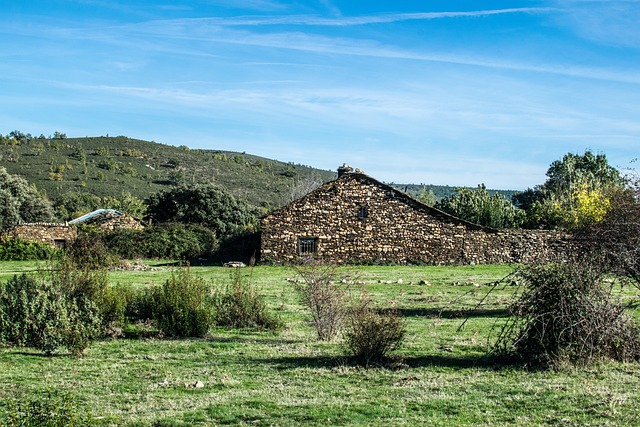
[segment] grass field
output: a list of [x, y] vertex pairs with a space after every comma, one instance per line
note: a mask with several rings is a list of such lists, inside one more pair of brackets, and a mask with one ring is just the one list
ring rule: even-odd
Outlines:
[[[484, 357], [489, 346], [491, 326], [504, 322], [507, 306], [516, 287], [502, 284], [477, 308], [477, 304], [496, 281], [513, 271], [507, 266], [465, 266], [457, 267], [355, 267], [340, 269], [340, 275], [365, 285], [382, 308], [395, 304], [407, 321], [409, 333], [404, 346], [396, 352], [393, 366], [364, 369], [353, 364], [341, 342], [318, 343], [288, 279], [297, 278], [294, 270], [282, 267], [260, 267], [242, 270], [266, 298], [271, 309], [281, 314], [287, 327], [279, 333], [244, 330], [213, 329], [208, 338], [195, 340], [123, 339], [95, 342], [80, 360], [64, 354], [45, 358], [35, 351], [11, 348], [0, 349], [0, 399], [51, 389], [69, 392], [90, 410], [99, 426], [273, 425], [291, 426], [362, 425], [410, 426], [421, 425], [448, 426], [459, 425], [490, 426], [523, 425], [610, 426], [640, 425], [640, 365], [604, 362], [592, 368], [551, 372], [494, 366]], [[169, 275], [172, 267], [155, 263], [153, 271], [111, 271], [110, 282], [136, 286], [159, 284]], [[191, 267], [193, 272], [216, 284], [231, 283], [230, 270], [218, 267]], [[0, 282], [19, 272], [36, 270], [34, 263], [0, 263]], [[193, 387], [199, 380], [205, 387]]]

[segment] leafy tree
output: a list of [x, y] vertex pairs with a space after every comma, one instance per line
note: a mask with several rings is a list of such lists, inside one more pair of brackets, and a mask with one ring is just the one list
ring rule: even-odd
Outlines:
[[582, 155], [569, 153], [564, 156], [562, 160], [556, 160], [550, 166], [546, 174], [548, 178], [544, 184], [528, 190], [513, 197], [514, 203], [527, 212], [526, 227], [533, 228], [559, 228], [571, 230], [602, 220], [611, 206], [609, 194], [625, 187], [625, 180], [617, 169], [609, 165], [605, 155], [600, 153], [596, 155], [588, 150]]
[[424, 184], [419, 197], [419, 201], [426, 205], [430, 206], [434, 206], [436, 203], [436, 197], [434, 192], [433, 189], [427, 189], [427, 188], [426, 184], [425, 186]]
[[516, 207], [502, 196], [498, 194], [491, 195], [487, 190], [483, 183], [474, 190], [466, 188], [458, 188], [455, 195], [443, 199], [435, 204], [435, 207], [462, 219], [481, 225], [496, 228], [516, 228], [521, 226], [525, 216], [524, 212]]
[[154, 194], [147, 200], [148, 212], [153, 219], [158, 222], [174, 222], [203, 225], [215, 231], [217, 237], [224, 238], [246, 231], [254, 227], [256, 210], [244, 202], [238, 200], [225, 190], [212, 184], [198, 184], [192, 186], [182, 185]]
[[147, 207], [143, 200], [142, 200], [128, 192], [123, 191], [119, 197], [107, 196], [102, 199], [103, 207], [117, 210], [128, 214], [137, 218], [141, 218], [146, 215]]
[[87, 192], [70, 192], [64, 194], [56, 200], [55, 207], [60, 218], [66, 220], [71, 220], [85, 214], [93, 211], [102, 207], [102, 203], [100, 197]]
[[0, 167], [0, 229], [4, 229], [15, 225], [21, 222], [51, 222], [54, 218], [54, 212], [51, 203], [45, 198], [39, 195], [35, 187], [30, 186], [27, 181], [20, 177], [7, 173], [5, 168]]

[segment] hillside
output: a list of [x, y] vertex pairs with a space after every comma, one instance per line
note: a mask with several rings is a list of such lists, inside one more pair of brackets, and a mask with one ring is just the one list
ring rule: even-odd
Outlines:
[[87, 192], [100, 196], [120, 196], [124, 190], [142, 199], [178, 183], [214, 182], [228, 190], [237, 197], [244, 199], [257, 206], [277, 207], [286, 203], [292, 198], [292, 190], [299, 181], [314, 180], [327, 181], [335, 176], [335, 172], [316, 169], [311, 167], [272, 160], [242, 153], [211, 150], [190, 149], [184, 146], [178, 147], [120, 136], [54, 139], [34, 139], [11, 144], [0, 145], [0, 165], [6, 168], [9, 173], [22, 176], [53, 200], [68, 192]]
[[[260, 157], [244, 153], [214, 150], [191, 149], [185, 146], [178, 147], [120, 136], [115, 137], [55, 138], [40, 137], [31, 139], [19, 133], [22, 137], [14, 138], [0, 136], [0, 164], [9, 172], [23, 177], [54, 201], [64, 194], [71, 192], [87, 192], [101, 197], [108, 196], [120, 197], [124, 190], [141, 199], [178, 183], [214, 182], [228, 190], [237, 197], [245, 200], [256, 206], [275, 208], [285, 204], [305, 191], [307, 184], [325, 182], [336, 177], [335, 172]], [[455, 193], [455, 187], [411, 184], [390, 184], [418, 199], [424, 187], [434, 192], [437, 200]], [[509, 198], [513, 192], [495, 190]]]

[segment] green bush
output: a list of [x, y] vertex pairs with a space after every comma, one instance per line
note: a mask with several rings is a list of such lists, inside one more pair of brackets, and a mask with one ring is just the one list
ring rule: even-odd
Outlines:
[[106, 233], [101, 237], [105, 245], [111, 253], [125, 259], [143, 258], [190, 259], [209, 256], [218, 248], [218, 243], [214, 233], [205, 227], [195, 225], [173, 224], [162, 224], [145, 228], [145, 230], [116, 230]]
[[116, 337], [120, 336], [127, 323], [127, 311], [134, 301], [135, 295], [132, 287], [118, 286], [107, 286], [98, 298], [98, 307], [100, 308], [102, 327], [102, 332], [105, 336]]
[[232, 284], [215, 292], [213, 300], [214, 318], [214, 323], [219, 326], [237, 328], [262, 328], [272, 330], [279, 330], [282, 326], [282, 322], [280, 318], [268, 312], [267, 307], [263, 299], [255, 290], [248, 281], [243, 280], [242, 276], [241, 269], [237, 267], [232, 274]]
[[155, 258], [159, 258], [180, 259], [184, 260], [201, 257], [209, 257], [217, 248], [217, 240], [214, 233], [206, 227], [194, 225], [172, 224], [165, 224], [158, 226], [149, 228], [145, 230], [142, 237], [143, 241], [143, 246], [146, 257]]
[[406, 322], [399, 316], [395, 310], [390, 310], [384, 313], [379, 313], [371, 307], [371, 299], [365, 298], [350, 311], [347, 320], [347, 325], [345, 333], [345, 341], [347, 346], [359, 363], [365, 366], [383, 361], [389, 354], [400, 346], [406, 334]]
[[118, 264], [118, 257], [108, 250], [101, 237], [101, 233], [86, 227], [80, 227], [78, 237], [66, 251], [66, 259], [78, 268], [83, 268], [98, 269], [112, 266]]
[[37, 348], [49, 356], [59, 347], [64, 346], [75, 354], [80, 355], [98, 332], [100, 320], [97, 307], [90, 299], [84, 296], [72, 297], [63, 291], [57, 283], [44, 280], [38, 281], [24, 274], [10, 279], [0, 291], [0, 341], [11, 345]]
[[193, 275], [188, 266], [181, 268], [177, 271], [172, 272], [171, 277], [160, 287], [155, 287], [150, 293], [152, 300], [153, 317], [159, 329], [166, 335], [176, 337], [202, 337], [206, 335], [212, 325], [212, 319], [210, 299], [210, 289], [206, 284], [203, 278]]
[[52, 258], [60, 253], [60, 250], [53, 249], [49, 244], [43, 243], [30, 242], [20, 239], [5, 239], [0, 241], [0, 261], [12, 261], [35, 260], [47, 260]]
[[5, 420], [0, 419], [5, 427], [86, 427], [94, 425], [90, 413], [82, 409], [75, 398], [68, 394], [56, 393], [49, 391], [34, 396], [17, 399], [8, 399], [6, 403], [6, 413]]

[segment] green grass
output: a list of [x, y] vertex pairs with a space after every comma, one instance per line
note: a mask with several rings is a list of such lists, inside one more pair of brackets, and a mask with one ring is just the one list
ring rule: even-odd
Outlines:
[[[509, 367], [495, 367], [485, 359], [491, 325], [502, 320], [514, 286], [499, 286], [479, 309], [475, 306], [490, 288], [490, 283], [510, 273], [509, 266], [466, 266], [462, 267], [349, 267], [338, 271], [355, 282], [364, 283], [383, 307], [395, 303], [407, 320], [409, 333], [405, 344], [396, 354], [396, 367], [363, 369], [352, 364], [340, 342], [318, 343], [288, 279], [297, 278], [293, 270], [283, 267], [260, 267], [242, 270], [265, 296], [270, 307], [282, 315], [288, 326], [277, 334], [255, 331], [214, 329], [207, 339], [194, 340], [124, 339], [95, 342], [79, 360], [66, 355], [47, 358], [27, 349], [0, 348], [0, 399], [48, 389], [67, 390], [89, 409], [100, 426], [274, 425], [291, 426], [362, 425], [409, 426], [483, 425], [488, 426], [527, 425], [614, 426], [640, 425], [640, 365], [603, 362], [595, 367], [557, 372], [535, 372]], [[171, 267], [155, 264], [155, 270], [139, 272], [110, 272], [110, 282], [136, 286], [160, 283], [168, 277]], [[218, 267], [192, 267], [192, 271], [217, 284], [231, 283], [230, 270]], [[3, 282], [7, 271], [31, 270], [33, 263], [0, 263]], [[465, 314], [470, 318], [459, 332]], [[202, 388], [192, 387], [200, 380]]]

